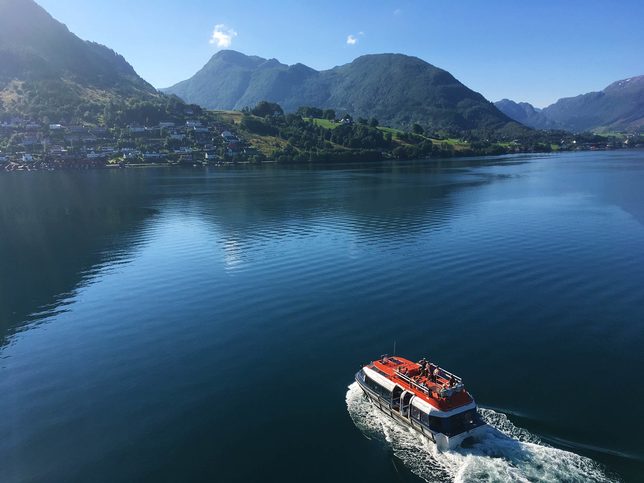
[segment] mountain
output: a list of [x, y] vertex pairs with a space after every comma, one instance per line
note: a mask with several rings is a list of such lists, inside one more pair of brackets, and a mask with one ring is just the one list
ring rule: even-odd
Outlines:
[[498, 109], [512, 119], [524, 125], [538, 129], [559, 129], [563, 126], [545, 116], [541, 109], [536, 108], [529, 103], [523, 102], [518, 103], [508, 99], [503, 99], [494, 103]]
[[644, 75], [614, 82], [603, 90], [573, 97], [560, 99], [555, 103], [543, 109], [543, 114], [552, 120], [560, 124], [565, 128], [574, 131], [632, 131], [644, 129]]
[[466, 130], [482, 128], [497, 129], [517, 125], [481, 95], [462, 84], [449, 73], [418, 58], [399, 54], [381, 54], [361, 56], [350, 63], [327, 70], [318, 71], [299, 63], [291, 66], [283, 64], [277, 60], [245, 55], [236, 51], [224, 50], [215, 54], [205, 66], [191, 78], [162, 91], [180, 96], [186, 102], [198, 104], [209, 109], [241, 109], [263, 100], [277, 102], [289, 113], [301, 106], [311, 106], [334, 109], [339, 112], [347, 112], [357, 117], [374, 117], [383, 123], [394, 126], [409, 126], [416, 122], [428, 128]]
[[57, 21], [32, 0], [0, 0], [0, 110], [27, 115], [50, 116], [55, 120], [60, 116], [71, 116], [85, 109], [97, 110], [108, 101], [121, 101], [129, 99], [153, 99], [159, 96], [156, 90], [139, 76], [123, 57], [103, 45], [82, 40], [68, 30], [66, 26]]
[[494, 104], [509, 117], [530, 127], [545, 129], [563, 129], [575, 132], [588, 131], [612, 131], [629, 132], [640, 131], [644, 129], [644, 75], [614, 82], [602, 91], [589, 93], [569, 98], [564, 98], [541, 110], [536, 109], [527, 103], [518, 103], [505, 99]]

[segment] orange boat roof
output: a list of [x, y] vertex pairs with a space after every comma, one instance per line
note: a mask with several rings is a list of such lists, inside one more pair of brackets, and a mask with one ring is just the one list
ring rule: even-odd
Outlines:
[[[422, 373], [420, 364], [398, 356], [389, 356], [370, 363], [367, 367], [379, 373], [391, 381], [425, 401], [440, 411], [448, 411], [472, 403], [473, 399], [463, 386], [458, 390], [451, 391], [451, 395], [444, 397], [440, 395], [450, 389], [450, 379], [453, 375], [444, 370], [439, 368], [439, 374], [435, 381], [431, 380], [428, 376]], [[461, 379], [454, 376], [456, 382], [461, 383]], [[438, 366], [433, 363], [433, 368]]]

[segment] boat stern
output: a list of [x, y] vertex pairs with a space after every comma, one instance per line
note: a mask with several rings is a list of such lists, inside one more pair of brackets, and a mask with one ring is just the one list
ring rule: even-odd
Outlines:
[[456, 449], [476, 442], [485, 431], [487, 424], [483, 424], [467, 431], [454, 435], [450, 436], [440, 433], [435, 435], [435, 441], [439, 451], [447, 451]]

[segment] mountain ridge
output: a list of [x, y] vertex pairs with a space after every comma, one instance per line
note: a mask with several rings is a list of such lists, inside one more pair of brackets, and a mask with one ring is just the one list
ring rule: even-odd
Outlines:
[[415, 57], [392, 53], [363, 55], [346, 64], [319, 71], [300, 63], [286, 65], [275, 59], [266, 59], [256, 56], [249, 56], [233, 50], [222, 50], [214, 55], [194, 76], [160, 91], [177, 95], [185, 101], [213, 109], [240, 109], [251, 106], [262, 100], [277, 102], [289, 113], [302, 106], [312, 106], [332, 109], [362, 117], [374, 117], [385, 123], [395, 126], [410, 126], [415, 122], [432, 129], [470, 130], [475, 129], [499, 129], [516, 123], [478, 93], [468, 88], [446, 71]]
[[495, 105], [508, 116], [531, 127], [543, 129], [562, 129], [575, 132], [586, 131], [622, 131], [626, 132], [641, 131], [644, 127], [644, 75], [615, 81], [602, 90], [560, 99], [554, 103], [542, 109], [538, 110], [528, 103], [519, 103], [505, 99], [496, 102]]

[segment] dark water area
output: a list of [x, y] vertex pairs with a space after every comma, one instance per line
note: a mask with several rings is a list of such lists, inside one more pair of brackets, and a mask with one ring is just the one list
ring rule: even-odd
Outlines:
[[[644, 470], [644, 375], [644, 151], [624, 151], [353, 166], [290, 168], [274, 166], [221, 169], [10, 173], [0, 176], [0, 482], [170, 481], [275, 482], [483, 480], [571, 481], [606, 480], [641, 481]], [[398, 354], [411, 358], [430, 357], [462, 377], [491, 422], [524, 441], [510, 453], [487, 447], [475, 454], [434, 455], [426, 461], [408, 455], [433, 451], [382, 421], [367, 429], [374, 419], [349, 387], [359, 365], [391, 351], [395, 340]]]

